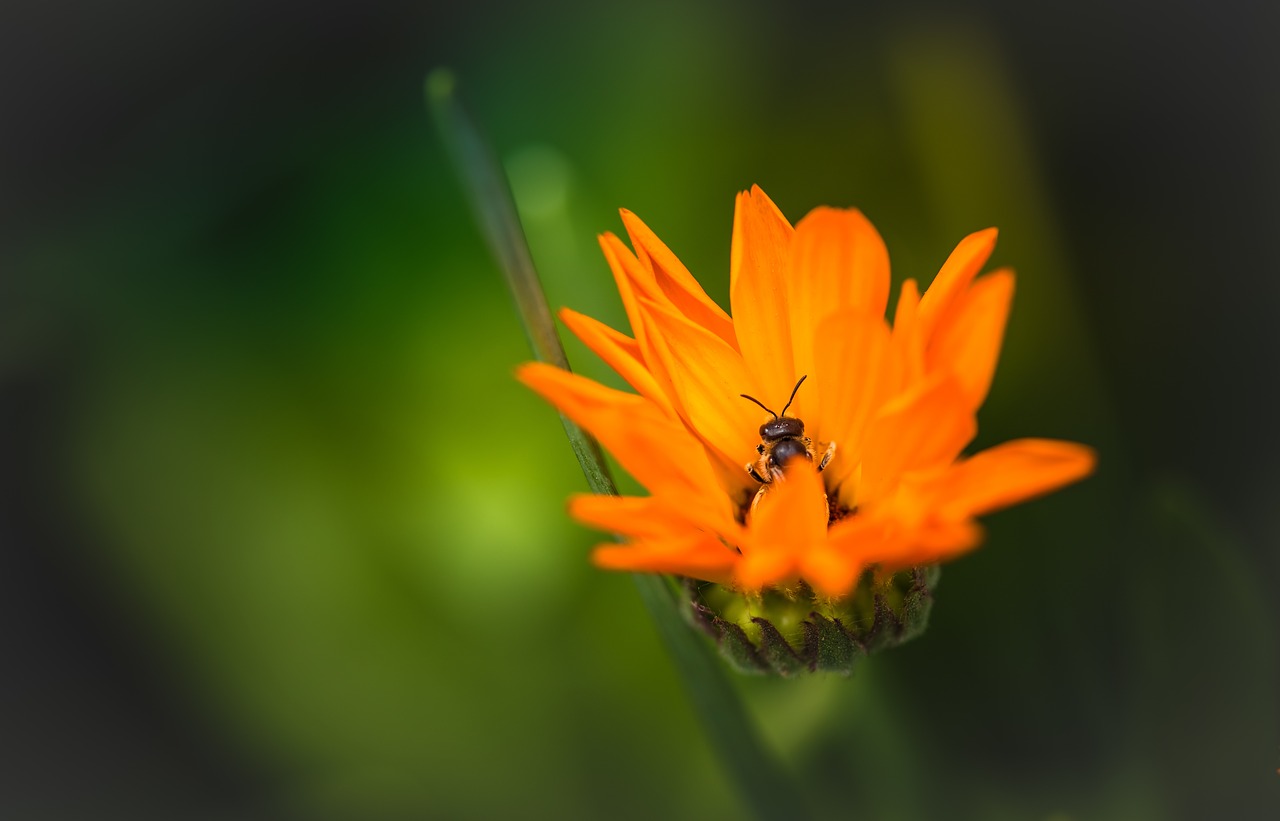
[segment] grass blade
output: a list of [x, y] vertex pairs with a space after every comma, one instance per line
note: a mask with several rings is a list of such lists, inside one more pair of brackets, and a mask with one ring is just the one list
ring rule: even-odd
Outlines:
[[[569, 370], [569, 365], [532, 259], [506, 178], [486, 141], [454, 96], [455, 79], [450, 71], [437, 69], [426, 80], [427, 99], [442, 136], [453, 159], [481, 230], [502, 271], [514, 298], [526, 336], [536, 359]], [[565, 432], [594, 493], [617, 495], [617, 491], [597, 443], [571, 420], [561, 414]]]
[[[763, 744], [737, 692], [707, 642], [684, 622], [676, 594], [666, 577], [639, 573], [634, 578], [643, 601], [656, 624], [716, 754], [748, 807], [758, 819], [808, 819], [807, 806], [789, 778]], [[487, 142], [456, 100], [454, 76], [446, 70], [436, 70], [426, 79], [427, 100], [456, 166], [480, 227], [510, 286], [529, 342], [537, 359], [568, 370], [568, 364], [526, 242], [506, 180]], [[616, 495], [617, 491], [597, 443], [568, 418], [562, 417], [566, 432], [593, 492]]]

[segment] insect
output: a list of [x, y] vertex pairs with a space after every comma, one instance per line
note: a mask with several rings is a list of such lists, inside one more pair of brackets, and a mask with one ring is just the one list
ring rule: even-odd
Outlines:
[[[751, 503], [751, 511], [755, 509], [772, 484], [785, 478], [784, 469], [789, 461], [798, 457], [804, 457], [812, 462], [817, 454], [812, 438], [804, 435], [804, 422], [798, 418], [785, 415], [807, 375], [803, 375], [797, 382], [787, 403], [779, 415], [755, 398], [745, 394], [740, 396], [758, 405], [775, 418], [760, 425], [759, 432], [762, 441], [757, 447], [758, 458], [744, 467], [751, 477], [761, 484]], [[836, 451], [836, 442], [830, 442], [817, 465], [819, 473], [826, 468]]]

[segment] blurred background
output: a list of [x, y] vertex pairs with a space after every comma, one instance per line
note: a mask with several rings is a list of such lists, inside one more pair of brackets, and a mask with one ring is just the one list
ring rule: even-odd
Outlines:
[[[733, 193], [758, 182], [794, 222], [816, 205], [860, 206], [885, 236], [897, 278], [929, 278], [963, 234], [994, 224], [1003, 232], [993, 264], [1017, 267], [1020, 289], [978, 446], [1028, 434], [1076, 439], [1099, 447], [1102, 467], [1088, 483], [990, 519], [988, 545], [944, 571], [930, 630], [920, 641], [870, 659], [852, 679], [737, 680], [769, 739], [829, 817], [889, 819], [1273, 819], [1280, 804], [1276, 332], [1280, 165], [1274, 11], [1259, 3], [980, 3], [965, 10], [933, 3], [296, 3], [19, 0], [0, 9], [0, 424], [1, 816], [18, 819], [742, 818], [744, 812], [719, 772], [629, 578], [592, 570], [585, 557], [597, 537], [566, 520], [563, 498], [585, 486], [554, 415], [510, 378], [528, 352], [499, 275], [482, 244], [421, 99], [426, 71], [447, 64], [506, 164], [551, 301], [626, 326], [594, 235], [622, 229], [615, 208], [637, 211], [725, 305]], [[569, 346], [577, 368], [617, 384], [581, 346]]]

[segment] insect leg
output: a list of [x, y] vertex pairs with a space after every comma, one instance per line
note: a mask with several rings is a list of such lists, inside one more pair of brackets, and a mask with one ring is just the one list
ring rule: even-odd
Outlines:
[[831, 442], [825, 452], [817, 467], [817, 471], [820, 472], [825, 469], [825, 468], [833, 457], [837, 446], [835, 442]]

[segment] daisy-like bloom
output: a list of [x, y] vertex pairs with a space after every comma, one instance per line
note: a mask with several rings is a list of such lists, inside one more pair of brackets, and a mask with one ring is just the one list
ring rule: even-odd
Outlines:
[[[628, 543], [603, 545], [594, 550], [596, 564], [610, 569], [677, 574], [746, 592], [807, 587], [832, 601], [848, 596], [869, 567], [886, 573], [947, 560], [976, 547], [983, 535], [974, 518], [1079, 480], [1093, 470], [1094, 453], [1083, 445], [1046, 439], [1018, 439], [966, 457], [960, 454], [976, 433], [976, 413], [991, 385], [1013, 292], [1014, 274], [1005, 269], [978, 276], [995, 246], [995, 228], [963, 238], [923, 295], [912, 279], [902, 285], [891, 324], [886, 319], [890, 288], [889, 254], [876, 230], [859, 211], [818, 207], [793, 227], [758, 186], [737, 198], [730, 263], [731, 316], [708, 297], [684, 265], [635, 215], [621, 214], [634, 251], [611, 233], [600, 238], [631, 325], [631, 337], [567, 308], [559, 314], [566, 325], [637, 392], [619, 391], [545, 364], [525, 364], [517, 377], [596, 437], [650, 494], [644, 497], [576, 496], [569, 509], [579, 522], [624, 536]], [[804, 431], [778, 450], [761, 436], [797, 427], [788, 418], [802, 421]], [[781, 409], [802, 377], [789, 408]]]

